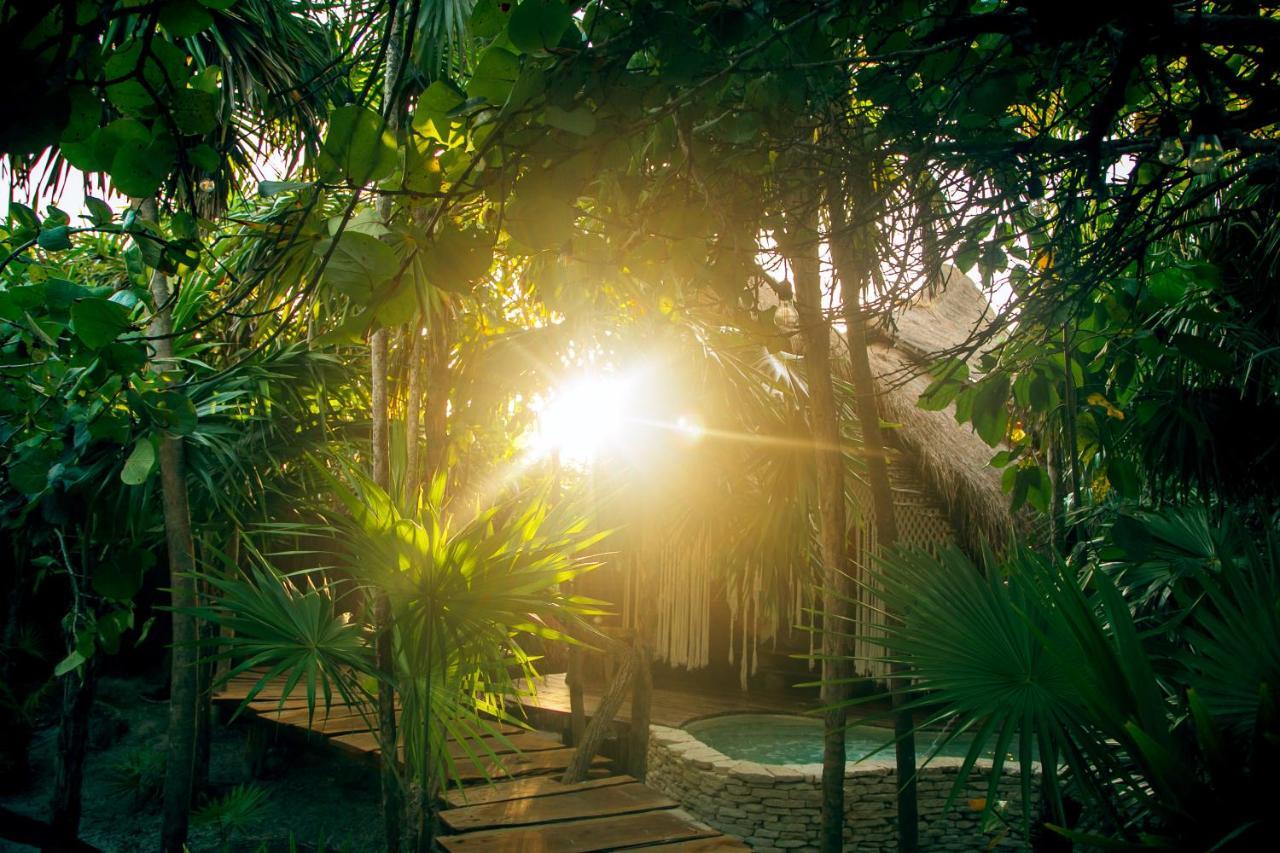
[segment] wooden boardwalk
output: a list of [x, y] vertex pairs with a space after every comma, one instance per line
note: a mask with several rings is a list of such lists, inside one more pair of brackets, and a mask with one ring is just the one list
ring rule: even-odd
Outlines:
[[[500, 737], [484, 737], [482, 746], [449, 743], [456, 771], [439, 817], [446, 832], [437, 841], [442, 849], [456, 853], [581, 853], [609, 850], [653, 850], [671, 852], [748, 850], [747, 846], [701, 823], [678, 808], [679, 804], [630, 777], [611, 773], [608, 759], [596, 755], [588, 780], [567, 786], [558, 781], [574, 752], [552, 736], [503, 723]], [[360, 760], [377, 761], [379, 748], [366, 716], [346, 705], [335, 705], [326, 713], [320, 707], [309, 726], [304, 689], [295, 689], [289, 699], [281, 703], [282, 682], [271, 683], [247, 709], [254, 718], [324, 743], [338, 752]], [[258, 679], [247, 675], [232, 680], [213, 699], [220, 704], [238, 706]], [[493, 753], [484, 759], [473, 758], [478, 752]]]

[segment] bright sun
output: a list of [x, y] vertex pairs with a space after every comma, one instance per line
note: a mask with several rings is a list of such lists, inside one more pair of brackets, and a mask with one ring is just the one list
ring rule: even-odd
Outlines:
[[549, 457], [558, 453], [562, 462], [580, 467], [590, 462], [619, 438], [628, 413], [629, 383], [621, 377], [610, 375], [584, 377], [563, 386], [535, 405], [538, 411], [536, 428], [530, 448], [536, 457]]

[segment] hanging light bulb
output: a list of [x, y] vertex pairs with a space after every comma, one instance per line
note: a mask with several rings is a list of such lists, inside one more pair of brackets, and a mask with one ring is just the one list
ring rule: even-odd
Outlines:
[[201, 192], [212, 193], [216, 187], [215, 181], [211, 178], [206, 177], [200, 180], [198, 186]]
[[1205, 174], [1215, 169], [1220, 162], [1224, 154], [1222, 143], [1216, 134], [1201, 134], [1194, 142], [1188, 157], [1188, 166], [1195, 174]]
[[1182, 161], [1185, 152], [1183, 144], [1177, 136], [1171, 136], [1164, 139], [1160, 144], [1157, 153], [1157, 159], [1159, 163], [1168, 166], [1173, 166]]
[[1042, 219], [1047, 217], [1051, 211], [1051, 205], [1047, 198], [1040, 196], [1029, 201], [1026, 208], [1028, 214], [1037, 219]]
[[799, 327], [799, 313], [791, 300], [780, 301], [774, 313], [773, 319], [776, 326], [782, 331], [788, 334], [796, 332]]

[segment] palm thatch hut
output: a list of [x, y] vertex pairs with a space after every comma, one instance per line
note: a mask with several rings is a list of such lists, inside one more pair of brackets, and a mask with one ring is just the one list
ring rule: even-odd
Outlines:
[[[757, 482], [762, 511], [750, 516], [723, 502], [696, 525], [676, 531], [666, 522], [636, 524], [618, 561], [613, 589], [600, 591], [602, 597], [621, 602], [623, 625], [643, 628], [653, 643], [655, 660], [671, 668], [698, 672], [698, 681], [736, 679], [743, 689], [766, 680], [765, 675], [795, 669], [794, 654], [813, 651], [814, 632], [806, 629], [816, 604], [816, 581], [808, 554], [808, 495], [787, 490], [798, 480]], [[942, 288], [913, 302], [874, 334], [869, 355], [880, 395], [882, 418], [890, 424], [890, 471], [902, 544], [931, 549], [954, 543], [972, 552], [1008, 541], [1015, 527], [998, 471], [987, 465], [993, 452], [968, 426], [956, 423], [954, 407], [928, 412], [915, 404], [931, 380], [928, 371], [941, 353], [954, 353], [993, 319], [986, 296], [962, 272], [948, 267]], [[849, 527], [851, 572], [862, 580], [876, 548], [869, 487], [851, 462]], [[876, 597], [864, 590], [855, 612], [861, 636], [883, 621]], [[881, 676], [875, 645], [860, 639], [855, 648], [863, 673]], [[833, 329], [833, 364], [848, 367], [848, 349], [842, 333]], [[762, 527], [745, 538], [756, 546], [731, 552], [720, 544], [741, 537], [747, 524]], [[795, 457], [811, 463], [811, 450], [803, 449]], [[762, 302], [772, 301], [774, 294], [763, 291]], [[715, 483], [700, 485], [714, 491]]]

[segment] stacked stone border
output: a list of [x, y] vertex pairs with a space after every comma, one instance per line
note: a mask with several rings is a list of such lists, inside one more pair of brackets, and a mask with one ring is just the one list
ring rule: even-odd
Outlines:
[[[737, 836], [761, 853], [819, 851], [821, 764], [776, 765], [733, 759], [712, 748], [684, 730], [654, 725], [649, 740], [647, 784], [680, 802], [692, 814], [725, 833]], [[1028, 849], [1015, 835], [1000, 828], [984, 833], [980, 814], [969, 801], [986, 798], [990, 762], [978, 762], [963, 794], [946, 814], [945, 804], [963, 760], [938, 757], [918, 772], [921, 849], [931, 851], [978, 851], [992, 849]], [[845, 789], [845, 851], [896, 851], [896, 785], [894, 761], [874, 758], [847, 765]], [[1004, 814], [1013, 827], [1020, 821], [1020, 775], [1016, 765], [1004, 767], [999, 797], [1009, 803]]]

